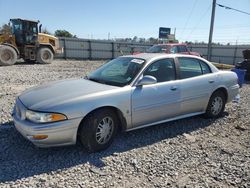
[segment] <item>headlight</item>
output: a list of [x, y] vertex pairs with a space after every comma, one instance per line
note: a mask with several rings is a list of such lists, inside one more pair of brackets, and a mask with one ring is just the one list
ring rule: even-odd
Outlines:
[[26, 112], [26, 119], [27, 119], [33, 122], [38, 123], [44, 123], [60, 121], [65, 120], [68, 118], [65, 115], [56, 113], [48, 113], [36, 112], [28, 110]]

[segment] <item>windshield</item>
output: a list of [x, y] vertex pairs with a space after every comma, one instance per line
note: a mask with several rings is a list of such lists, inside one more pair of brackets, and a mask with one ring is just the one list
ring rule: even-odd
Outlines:
[[166, 51], [168, 47], [167, 45], [155, 45], [151, 47], [146, 51], [149, 53], [162, 53], [166, 52]]
[[137, 58], [129, 57], [119, 57], [119, 58], [112, 60], [95, 71], [88, 76], [87, 79], [97, 82], [110, 85], [119, 86], [124, 86], [130, 84], [134, 78], [139, 72], [143, 66], [146, 60]]
[[37, 24], [36, 22], [25, 21], [17, 20], [13, 19], [12, 21], [11, 19], [12, 25], [12, 33], [19, 33], [24, 31], [32, 34], [32, 33], [36, 34], [38, 33]]
[[14, 34], [18, 32], [22, 32], [23, 28], [22, 22], [18, 20], [12, 20], [12, 33]]

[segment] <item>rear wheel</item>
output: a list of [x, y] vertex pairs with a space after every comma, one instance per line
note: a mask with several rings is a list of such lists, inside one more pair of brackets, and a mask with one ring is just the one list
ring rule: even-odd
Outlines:
[[117, 130], [118, 120], [115, 114], [112, 110], [107, 109], [103, 109], [94, 112], [87, 117], [81, 124], [79, 135], [80, 136], [80, 140], [83, 145], [88, 151], [93, 152], [103, 150], [110, 146], [116, 134]]
[[43, 47], [39, 49], [37, 55], [37, 62], [38, 62], [42, 64], [47, 64], [52, 62], [54, 57], [54, 55], [52, 51], [48, 48], [47, 47]]
[[0, 65], [6, 66], [15, 64], [17, 60], [17, 53], [14, 48], [13, 48], [9, 46], [1, 45], [0, 48]]
[[226, 99], [225, 94], [221, 91], [216, 91], [211, 97], [208, 104], [206, 111], [205, 116], [209, 118], [216, 118], [221, 116], [224, 111], [225, 107]]

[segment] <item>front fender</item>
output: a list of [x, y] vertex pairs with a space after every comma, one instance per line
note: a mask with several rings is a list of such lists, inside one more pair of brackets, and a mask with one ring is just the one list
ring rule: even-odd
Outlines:
[[68, 118], [69, 119], [79, 118], [83, 118], [93, 111], [99, 108], [108, 107], [112, 107], [118, 109], [126, 120], [128, 126], [132, 125], [131, 124], [131, 89], [130, 85], [125, 87], [114, 91], [113, 90], [105, 92], [98, 93], [85, 96], [80, 96], [65, 103], [53, 107], [50, 111], [59, 112], [65, 114]]

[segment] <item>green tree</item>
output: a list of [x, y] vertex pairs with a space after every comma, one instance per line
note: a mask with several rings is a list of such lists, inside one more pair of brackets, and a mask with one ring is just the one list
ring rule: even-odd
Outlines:
[[138, 42], [138, 37], [136, 36], [134, 36], [132, 40], [134, 42]]
[[55, 36], [60, 37], [66, 37], [73, 38], [77, 38], [76, 35], [74, 35], [69, 32], [65, 30], [56, 30], [55, 32]]
[[43, 28], [41, 32], [47, 34], [51, 35], [51, 32], [47, 30], [49, 29], [45, 28], [47, 27]]
[[139, 38], [139, 43], [145, 43], [146, 41], [146, 39], [144, 38]]
[[5, 34], [11, 34], [11, 27], [7, 24], [3, 24], [0, 28], [0, 33]]
[[147, 41], [152, 44], [158, 44], [159, 42], [157, 38], [150, 37], [150, 39], [149, 37]]

